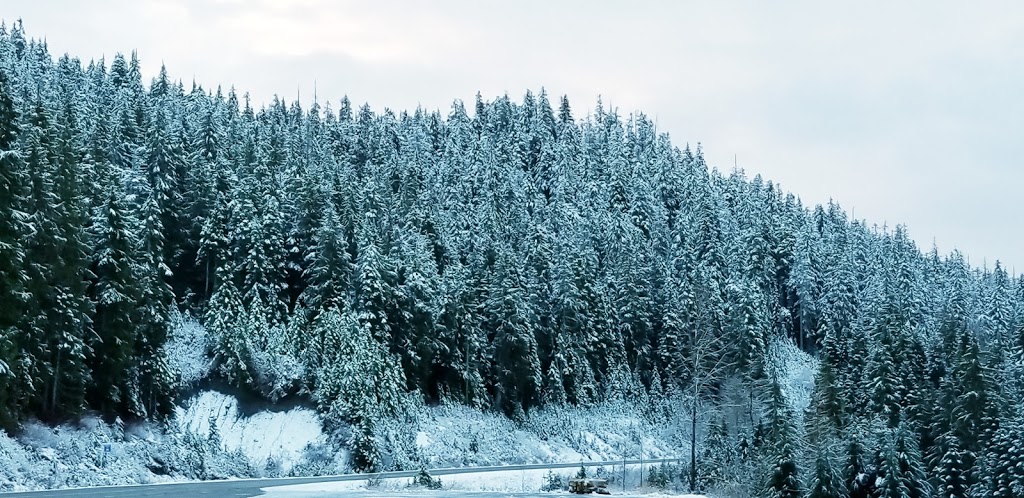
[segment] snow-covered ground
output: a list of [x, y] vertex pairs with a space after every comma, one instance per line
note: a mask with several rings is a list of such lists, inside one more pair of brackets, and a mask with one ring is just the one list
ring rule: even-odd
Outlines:
[[[161, 482], [198, 479], [339, 473], [348, 471], [345, 450], [331, 446], [316, 411], [304, 408], [243, 414], [235, 397], [215, 391], [201, 391], [183, 403], [168, 431], [151, 424], [107, 424], [95, 418], [86, 418], [78, 424], [52, 427], [30, 422], [15, 439], [0, 431], [0, 491]], [[582, 408], [549, 408], [533, 411], [525, 422], [517, 423], [499, 414], [457, 405], [422, 407], [405, 419], [381, 423], [383, 453], [390, 468], [436, 468], [511, 464], [607, 461], [632, 458], [674, 458], [687, 454], [688, 434], [683, 423], [653, 423], [636, 409], [644, 402], [617, 402]], [[799, 414], [807, 406], [818, 362], [789, 343], [781, 340], [769, 348], [781, 370], [785, 394]], [[484, 493], [535, 492], [543, 483], [547, 471], [501, 473], [484, 480], [477, 474], [442, 477], [446, 492]], [[340, 490], [370, 496], [382, 488], [366, 489], [364, 480], [361, 488], [354, 484], [336, 484]], [[404, 492], [408, 480], [396, 480], [383, 492]], [[639, 474], [632, 478], [627, 469], [627, 481], [639, 482]], [[304, 493], [321, 488], [299, 489]]]
[[[402, 498], [413, 495], [425, 498], [459, 497], [468, 498], [549, 498], [553, 496], [580, 496], [566, 492], [530, 492], [526, 493], [512, 492], [472, 492], [445, 490], [435, 491], [418, 489], [398, 491], [339, 491], [328, 488], [312, 488], [304, 490], [281, 490], [277, 488], [267, 488], [267, 494], [262, 495], [271, 498], [343, 498], [347, 497], [358, 498]], [[683, 494], [685, 495], [657, 493], [640, 493], [632, 492], [625, 494], [615, 492], [614, 496], [625, 498], [657, 498], [661, 497], [684, 498], [708, 498], [702, 495]]]
[[[217, 478], [327, 474], [346, 472], [346, 451], [331, 446], [315, 411], [302, 408], [280, 411], [265, 411], [246, 416], [233, 396], [213, 391], [202, 391], [188, 400], [176, 411], [176, 418], [167, 431], [149, 423], [130, 425], [110, 424], [88, 417], [78, 424], [52, 427], [32, 422], [15, 438], [0, 431], [0, 491], [146, 483]], [[420, 408], [411, 420], [389, 422], [391, 434], [409, 438], [412, 444], [392, 444], [393, 458], [405, 468], [435, 468], [530, 463], [577, 462], [639, 457], [642, 443], [643, 458], [672, 458], [683, 453], [668, 443], [667, 429], [650, 424], [626, 404], [609, 404], [583, 409], [540, 410], [532, 413], [528, 422], [517, 424], [503, 416], [458, 405]]]
[[[323, 451], [326, 443], [318, 416], [311, 410], [299, 408], [281, 412], [265, 411], [246, 417], [239, 412], [238, 403], [234, 397], [213, 391], [203, 391], [177, 409], [175, 418], [168, 430], [151, 423], [129, 424], [109, 424], [88, 416], [79, 423], [52, 427], [30, 421], [16, 438], [0, 431], [0, 491], [21, 491], [37, 489], [132, 484], [219, 478], [273, 476], [288, 474], [296, 465], [305, 466], [299, 473], [337, 472], [344, 469], [333, 462], [345, 456], [335, 451]], [[216, 429], [216, 438], [210, 435], [211, 422]]]
[[150, 483], [232, 476], [255, 476], [254, 470], [245, 457], [214, 449], [206, 440], [178, 431], [164, 431], [151, 424], [122, 425], [104, 423], [96, 418], [85, 418], [78, 424], [53, 427], [34, 422], [29, 422], [15, 439], [0, 430], [0, 491], [10, 491]]
[[[674, 458], [685, 453], [684, 449], [669, 444], [665, 429], [651, 424], [638, 414], [635, 408], [624, 403], [603, 405], [582, 409], [570, 408], [537, 410], [526, 423], [518, 424], [499, 414], [477, 410], [460, 405], [421, 407], [415, 417], [381, 422], [383, 434], [378, 439], [389, 447], [387, 469], [456, 467], [535, 463], [555, 463], [618, 460], [624, 458]], [[181, 430], [209, 439], [211, 424], [216, 430], [220, 444], [226, 451], [243, 453], [257, 468], [263, 468], [268, 459], [280, 464], [282, 473], [288, 473], [311, 446], [327, 445], [327, 437], [322, 431], [320, 418], [312, 409], [300, 408], [277, 412], [265, 411], [248, 416], [240, 413], [238, 402], [233, 396], [214, 391], [203, 391], [188, 400], [177, 410], [176, 421]]]
[[784, 340], [776, 340], [771, 343], [769, 354], [775, 358], [781, 374], [783, 393], [793, 408], [795, 413], [803, 413], [809, 404], [814, 385], [814, 379], [819, 367], [817, 359], [801, 350], [792, 341]]
[[239, 451], [261, 468], [269, 461], [276, 462], [284, 473], [288, 473], [300, 459], [308, 446], [325, 442], [320, 418], [315, 411], [304, 408], [296, 408], [286, 411], [263, 411], [247, 417], [240, 413], [237, 398], [215, 391], [202, 391], [176, 410], [176, 421], [183, 431], [195, 433], [204, 438], [210, 437], [211, 425], [219, 436], [220, 443], [227, 451]]
[[633, 407], [623, 403], [602, 405], [585, 409], [569, 408], [540, 410], [533, 412], [527, 422], [518, 424], [499, 414], [479, 411], [460, 405], [447, 405], [424, 409], [415, 420], [415, 456], [419, 464], [428, 468], [513, 464], [616, 460], [624, 458], [672, 458], [684, 454], [683, 449], [670, 444], [666, 429], [649, 423]]
[[[436, 491], [413, 485], [413, 478], [402, 478], [293, 485], [264, 488], [268, 498], [301, 498], [351, 496], [362, 498], [417, 496], [451, 496], [455, 495], [478, 498], [515, 496], [519, 497], [536, 496], [547, 497], [561, 495], [572, 496], [565, 489], [545, 491], [544, 486], [548, 484], [552, 472], [564, 483], [576, 474], [576, 469], [558, 469], [554, 471], [544, 470], [512, 470], [438, 476], [442, 487]], [[702, 495], [681, 495], [665, 490], [637, 486], [640, 480], [640, 465], [628, 465], [625, 476], [627, 484], [624, 492], [621, 487], [622, 466], [604, 469], [605, 474], [611, 478], [610, 490], [617, 496], [642, 496], [650, 498], [658, 496], [669, 495], [678, 498], [706, 498]]]

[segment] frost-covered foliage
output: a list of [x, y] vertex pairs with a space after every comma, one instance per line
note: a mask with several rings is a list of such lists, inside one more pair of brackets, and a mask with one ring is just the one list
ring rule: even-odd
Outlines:
[[[371, 329], [349, 314], [330, 309], [316, 318], [312, 326], [312, 336], [321, 349], [313, 354], [313, 361], [320, 364], [314, 395], [320, 408], [325, 414], [327, 424], [350, 450], [353, 465], [356, 469], [366, 471], [379, 469], [383, 465], [394, 466], [382, 460], [380, 436], [389, 437], [380, 425], [387, 419], [396, 420], [409, 411], [415, 399], [406, 394], [398, 359], [391, 354], [372, 335]], [[395, 431], [400, 445], [404, 430]]]
[[776, 339], [770, 342], [766, 355], [766, 364], [770, 365], [770, 376], [777, 376], [781, 383], [783, 393], [795, 413], [801, 413], [810, 405], [810, 398], [814, 384], [814, 377], [818, 370], [818, 362], [814, 357], [802, 351], [791, 341], [780, 340]]
[[212, 345], [205, 327], [189, 314], [176, 311], [171, 312], [171, 329], [165, 349], [170, 369], [178, 376], [181, 389], [193, 386], [210, 374], [212, 366], [212, 361], [209, 353]]
[[224, 450], [215, 438], [202, 437], [193, 433], [174, 430], [166, 431], [147, 424], [106, 424], [96, 419], [85, 417], [78, 426], [49, 427], [36, 423], [26, 424], [22, 433], [15, 439], [0, 432], [0, 491], [89, 486], [148, 483], [175, 480], [238, 477], [254, 477], [260, 475], [244, 454]]
[[548, 471], [544, 478], [544, 483], [539, 490], [546, 492], [560, 491], [568, 488], [567, 479], [563, 476], [553, 471]]
[[562, 463], [575, 461], [632, 459], [641, 457], [641, 448], [645, 458], [675, 458], [684, 454], [685, 448], [672, 442], [673, 428], [668, 420], [651, 421], [633, 410], [629, 404], [616, 402], [588, 408], [546, 408], [533, 412], [526, 424], [519, 424], [500, 414], [486, 412], [456, 404], [418, 408], [414, 417], [382, 420], [378, 425], [379, 453], [386, 457], [386, 469], [414, 469], [424, 465], [429, 468], [530, 463]]
[[305, 346], [297, 342], [297, 333], [293, 328], [297, 322], [291, 324], [272, 319], [266, 309], [257, 303], [245, 307], [236, 299], [230, 286], [223, 286], [213, 297], [213, 302], [222, 307], [213, 313], [210, 323], [215, 359], [222, 377], [241, 387], [254, 390], [270, 401], [275, 402], [300, 390], [305, 373], [303, 366], [297, 356]]
[[181, 480], [323, 475], [341, 473], [349, 468], [347, 453], [334, 446], [322, 435], [320, 418], [313, 410], [300, 408], [277, 412], [265, 411], [247, 415], [241, 413], [234, 397], [205, 390], [176, 411], [173, 422], [167, 426], [146, 422], [108, 424], [96, 418], [86, 417], [76, 424], [52, 427], [36, 422], [27, 423], [15, 438], [0, 431], [0, 491], [10, 491], [81, 486], [136, 484]]

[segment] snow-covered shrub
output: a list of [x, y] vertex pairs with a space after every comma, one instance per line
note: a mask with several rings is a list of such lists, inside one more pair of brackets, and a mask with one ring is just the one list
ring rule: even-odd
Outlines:
[[[576, 462], [588, 460], [614, 460], [639, 457], [642, 445], [644, 458], [676, 457], [686, 453], [688, 438], [674, 444], [668, 437], [680, 431], [672, 420], [654, 424], [624, 401], [601, 403], [586, 408], [550, 407], [532, 410], [525, 424], [517, 424], [498, 412], [483, 411], [460, 404], [443, 402], [439, 407], [417, 407], [414, 418], [397, 420], [385, 419], [379, 421], [376, 432], [383, 459], [400, 463], [405, 452], [404, 468], [490, 465], [548, 462]], [[397, 436], [383, 437], [390, 430], [401, 431]]]
[[663, 490], [668, 489], [669, 485], [674, 483], [678, 484], [682, 469], [680, 466], [670, 464], [663, 462], [656, 466], [651, 466], [647, 477], [647, 481], [650, 486]]
[[[259, 465], [254, 465], [251, 457], [240, 448], [225, 449], [223, 439], [238, 436], [227, 428], [200, 433], [175, 424], [163, 426], [147, 422], [126, 425], [118, 421], [110, 425], [97, 418], [85, 417], [76, 424], [53, 427], [36, 422], [27, 422], [15, 439], [0, 430], [0, 491], [25, 491], [39, 489], [110, 485], [138, 484], [186, 479], [219, 479], [283, 474], [287, 463], [286, 457], [274, 455], [269, 466], [260, 454]], [[300, 459], [307, 469], [293, 468], [291, 473], [298, 475], [338, 473], [340, 466], [335, 462], [345, 456], [336, 457], [333, 449], [324, 444], [307, 447]], [[303, 420], [299, 427], [306, 427], [308, 420], [291, 417], [287, 421]]]
[[38, 422], [29, 422], [24, 425], [18, 437], [19, 442], [33, 450], [37, 450], [48, 447], [52, 447], [54, 438], [52, 429]]
[[459, 404], [447, 404], [424, 410], [426, 415], [420, 416], [419, 428], [409, 428], [424, 436], [429, 435], [430, 445], [417, 445], [417, 451], [425, 465], [432, 467], [450, 466], [492, 465], [506, 463], [523, 463], [536, 460], [532, 451], [524, 450], [523, 443], [530, 438], [508, 418], [498, 413], [485, 412]]
[[811, 391], [813, 391], [814, 377], [818, 369], [818, 362], [815, 358], [799, 349], [792, 341], [777, 338], [769, 344], [765, 362], [769, 378], [778, 377], [782, 383], [783, 393], [795, 413], [802, 413], [810, 402]]
[[171, 328], [165, 348], [167, 360], [173, 372], [177, 374], [180, 380], [180, 387], [187, 387], [192, 386], [209, 375], [212, 367], [212, 360], [209, 355], [211, 345], [206, 329], [196, 319], [186, 312], [181, 314], [177, 309], [173, 309], [170, 316]]
[[289, 322], [277, 320], [257, 302], [244, 306], [231, 285], [222, 285], [214, 295], [208, 320], [213, 338], [211, 346], [217, 359], [218, 373], [230, 383], [240, 388], [256, 392], [269, 401], [276, 402], [299, 391], [305, 374], [302, 362], [297, 359], [296, 344], [290, 339], [297, 337], [298, 332]]
[[175, 462], [175, 470], [190, 477], [203, 480], [218, 479], [225, 479], [235, 477], [256, 477], [260, 476], [249, 457], [240, 449], [229, 451], [225, 449], [222, 443], [219, 432], [216, 427], [215, 418], [211, 416], [209, 430], [205, 436], [201, 434], [186, 430], [180, 433], [182, 445], [189, 450], [184, 461]]
[[31, 487], [25, 484], [41, 482], [44, 476], [48, 471], [40, 460], [38, 454], [33, 453], [30, 448], [23, 445], [0, 430], [0, 491], [20, 491]]
[[[269, 344], [264, 347], [251, 347], [251, 369], [257, 389], [263, 397], [272, 402], [276, 402], [299, 391], [304, 374], [303, 366], [299, 360], [278, 345]], [[272, 338], [277, 339], [283, 338], [284, 334], [277, 333], [283, 325], [275, 326]]]
[[417, 426], [414, 417], [391, 417], [377, 422], [374, 426], [374, 440], [377, 445], [377, 452], [379, 456], [381, 470], [404, 470], [416, 468], [422, 466], [423, 462], [417, 448], [416, 439], [416, 431], [411, 429]]
[[236, 477], [250, 478], [260, 476], [248, 458], [241, 450], [237, 450], [230, 452], [226, 452], [222, 450], [214, 450], [208, 457], [206, 468], [206, 472], [205, 479], [226, 479]]
[[343, 464], [348, 461], [347, 456], [344, 452], [339, 452], [332, 446], [326, 443], [318, 442], [306, 446], [303, 451], [298, 461], [291, 469], [289, 473], [292, 476], [316, 476], [336, 474], [341, 473], [344, 469]]
[[262, 477], [269, 478], [277, 478], [283, 476], [283, 467], [281, 461], [271, 454], [265, 461], [262, 472]]
[[185, 450], [184, 455], [167, 455], [175, 461], [171, 465], [177, 468], [182, 475], [190, 479], [203, 479], [206, 475], [206, 464], [209, 445], [208, 439], [204, 438], [193, 432], [186, 432], [180, 435], [180, 440]]
[[561, 474], [557, 474], [550, 469], [545, 476], [545, 481], [540, 491], [549, 492], [562, 490], [566, 488], [566, 482]]
[[425, 468], [421, 468], [417, 474], [413, 485], [425, 487], [431, 490], [437, 490], [443, 488], [440, 479], [432, 477]]

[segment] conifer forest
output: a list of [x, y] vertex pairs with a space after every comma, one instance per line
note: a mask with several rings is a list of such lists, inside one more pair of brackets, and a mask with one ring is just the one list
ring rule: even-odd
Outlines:
[[[145, 82], [135, 53], [104, 60], [53, 54], [17, 22], [0, 30], [0, 425], [14, 434], [29, 420], [63, 424], [91, 413], [109, 420], [166, 422], [187, 385], [170, 365], [167, 347], [172, 313], [191, 313], [210, 333], [211, 381], [272, 403], [289, 400], [314, 406], [330, 427], [344, 427], [357, 470], [381, 470], [374, 426], [417, 406], [451, 403], [500, 414], [519, 424], [547, 406], [589, 407], [619, 399], [653, 420], [677, 412], [693, 431], [680, 477], [690, 490], [712, 492], [727, 483], [746, 483], [751, 495], [767, 497], [937, 497], [1018, 498], [1024, 494], [1024, 281], [1002, 265], [915, 245], [905, 226], [877, 226], [851, 217], [839, 204], [808, 206], [769, 180], [707, 165], [700, 146], [660, 132], [647, 116], [537, 91], [453, 103], [449, 109], [374, 109], [337, 95], [256, 105], [241, 89], [200, 87], [161, 68], [158, 77]], [[809, 408], [797, 412], [787, 403], [772, 345], [782, 340], [817, 359]]]

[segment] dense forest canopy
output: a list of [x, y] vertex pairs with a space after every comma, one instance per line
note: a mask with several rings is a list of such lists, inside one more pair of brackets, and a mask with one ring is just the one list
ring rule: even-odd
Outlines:
[[[20, 22], [0, 30], [0, 422], [12, 431], [29, 417], [60, 422], [94, 410], [108, 417], [166, 419], [181, 385], [164, 351], [172, 308], [200, 315], [213, 340], [209, 352], [219, 379], [274, 401], [297, 396], [316, 403], [329, 419], [354, 427], [351, 443], [365, 468], [373, 468], [373, 420], [399, 413], [408, 396], [499, 410], [520, 421], [538, 406], [688, 396], [694, 406], [712, 407], [730, 381], [745, 387], [760, 407], [746, 427], [709, 427], [705, 446], [741, 444], [735, 459], [691, 477], [711, 487], [725, 468], [761, 451], [766, 496], [861, 496], [1024, 496], [1021, 399], [1024, 394], [1024, 282], [999, 265], [975, 269], [959, 254], [921, 253], [903, 227], [876, 227], [851, 218], [836, 204], [808, 207], [770, 181], [708, 168], [699, 148], [678, 148], [642, 114], [624, 116], [600, 103], [585, 115], [541, 91], [514, 101], [506, 95], [466, 107], [457, 100], [448, 111], [374, 112], [366, 105], [274, 101], [256, 110], [245, 96], [173, 80], [164, 69], [146, 85], [135, 54], [84, 63], [65, 54], [54, 61], [44, 42], [27, 39]], [[812, 405], [806, 414], [789, 413], [767, 351], [780, 338], [821, 359]], [[736, 453], [720, 448], [709, 460]]]

